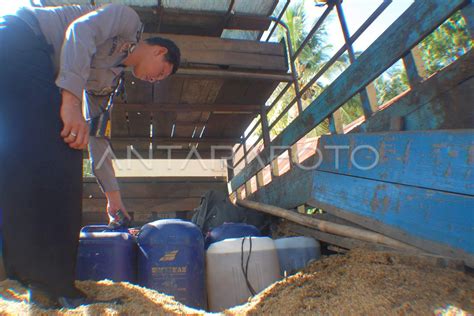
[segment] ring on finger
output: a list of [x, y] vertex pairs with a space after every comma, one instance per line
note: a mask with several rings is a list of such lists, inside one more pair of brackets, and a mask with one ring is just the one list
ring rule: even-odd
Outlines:
[[77, 134], [73, 132], [72, 133], [71, 131], [70, 136], [75, 137], [77, 137]]

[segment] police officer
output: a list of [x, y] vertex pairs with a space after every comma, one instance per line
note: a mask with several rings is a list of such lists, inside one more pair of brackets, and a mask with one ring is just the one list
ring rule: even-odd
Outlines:
[[91, 6], [73, 6], [42, 8], [22, 8], [14, 15], [0, 18], [0, 139], [0, 208], [3, 212], [4, 259], [7, 276], [30, 287], [30, 301], [53, 306], [73, 307], [92, 302], [74, 286], [76, 257], [81, 219], [82, 181], [82, 150], [88, 145], [96, 176], [108, 200], [107, 211], [113, 215], [119, 209], [125, 210], [112, 166], [107, 138], [102, 136], [100, 122], [107, 113], [125, 67], [130, 67], [135, 77], [151, 82], [163, 80], [176, 72], [180, 61], [180, 51], [172, 41], [157, 37], [140, 40], [143, 26], [136, 12], [127, 6], [111, 4], [99, 8]]

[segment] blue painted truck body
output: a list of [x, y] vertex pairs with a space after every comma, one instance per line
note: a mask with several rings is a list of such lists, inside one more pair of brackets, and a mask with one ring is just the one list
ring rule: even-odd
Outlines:
[[[273, 175], [270, 183], [259, 186], [256, 192], [245, 194], [245, 198], [286, 208], [295, 208], [303, 204], [310, 205], [350, 222], [412, 245], [424, 252], [463, 259], [469, 266], [474, 266], [474, 56], [471, 49], [452, 64], [431, 77], [409, 82], [412, 89], [386, 107], [376, 109], [363, 120], [361, 124], [347, 133], [333, 133], [319, 138], [315, 155], [301, 164], [293, 159], [289, 171], [281, 175]], [[291, 155], [292, 147], [319, 124], [329, 118], [349, 100], [363, 90], [399, 59], [405, 59], [408, 76], [414, 78], [413, 59], [406, 58], [414, 47], [454, 13], [461, 9], [473, 39], [473, 2], [463, 0], [433, 0], [415, 2], [367, 49], [278, 135], [229, 182], [230, 190], [239, 196], [255, 176], [267, 166], [274, 168], [272, 164], [278, 156], [287, 152]], [[403, 122], [397, 129], [391, 122]]]

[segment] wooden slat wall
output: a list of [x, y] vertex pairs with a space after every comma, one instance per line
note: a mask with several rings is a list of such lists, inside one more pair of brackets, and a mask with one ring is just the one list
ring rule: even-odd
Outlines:
[[[472, 173], [474, 163], [472, 155], [474, 150], [474, 137], [472, 129], [446, 131], [444, 130], [425, 131], [369, 133], [352, 133], [344, 135], [332, 135], [328, 137], [322, 137], [318, 145], [322, 159], [317, 170], [333, 173], [343, 174], [400, 184], [460, 194], [474, 195], [474, 173]], [[341, 148], [337, 154], [333, 148]]]
[[235, 191], [244, 184], [275, 157], [271, 154], [279, 155], [296, 142], [329, 116], [358, 92], [364, 88], [404, 55], [413, 47], [444, 21], [456, 10], [467, 2], [463, 0], [455, 0], [447, 2], [442, 0], [435, 0], [431, 1], [417, 1], [397, 20], [348, 68], [326, 89], [279, 135], [271, 143], [274, 149], [279, 147], [272, 153], [268, 147], [260, 154], [262, 163], [256, 159], [251, 162], [238, 174], [231, 181], [231, 190]]
[[[183, 212], [187, 212], [191, 211], [198, 206], [202, 195], [209, 190], [227, 191], [226, 178], [209, 178], [205, 177], [187, 178], [119, 178], [119, 182], [124, 203], [134, 220], [134, 224], [139, 225], [160, 218], [174, 218]], [[83, 195], [83, 224], [107, 223], [106, 206], [107, 202], [94, 178], [87, 178], [84, 180]]]
[[402, 130], [420, 130], [469, 128], [474, 125], [474, 111], [472, 111], [472, 100], [474, 100], [474, 79], [472, 75], [474, 71], [474, 52], [471, 50], [447, 67], [420, 84], [414, 87], [404, 95], [385, 105], [384, 108], [351, 132], [374, 132], [390, 130], [393, 119], [400, 118], [403, 123]]
[[268, 71], [285, 71], [288, 69], [283, 45], [276, 43], [271, 43], [252, 41], [224, 39], [220, 38], [165, 34], [144, 34], [144, 38], [158, 36], [170, 39], [176, 43], [180, 49], [181, 53], [181, 62], [183, 67], [199, 65], [214, 66], [223, 66], [238, 69], [250, 69]]
[[[141, 20], [145, 25], [145, 32], [154, 32], [159, 29], [161, 32], [177, 34], [188, 34], [195, 35], [220, 37], [224, 29], [253, 30], [265, 31], [270, 25], [271, 21], [264, 15], [232, 14], [224, 24], [226, 18], [225, 13], [185, 11], [187, 10], [166, 9], [162, 10], [160, 14], [156, 8], [132, 7], [137, 11], [140, 16]], [[270, 11], [267, 15], [270, 15]]]

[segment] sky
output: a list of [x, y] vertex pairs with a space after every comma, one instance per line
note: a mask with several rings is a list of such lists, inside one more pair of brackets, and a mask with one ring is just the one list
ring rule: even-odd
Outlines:
[[[415, 0], [392, 0], [392, 2], [384, 11], [361, 36], [354, 44], [354, 50], [359, 51], [364, 50], [394, 22]], [[365, 21], [383, 2], [382, 0], [344, 0], [342, 6], [348, 26], [349, 32], [352, 35]], [[340, 24], [334, 9], [332, 14], [331, 14], [326, 26], [330, 41], [336, 51], [343, 45], [344, 41]], [[323, 12], [326, 8], [315, 7], [313, 1], [307, 0], [305, 4], [306, 13], [311, 22], [309, 28], [313, 25], [316, 20]]]

